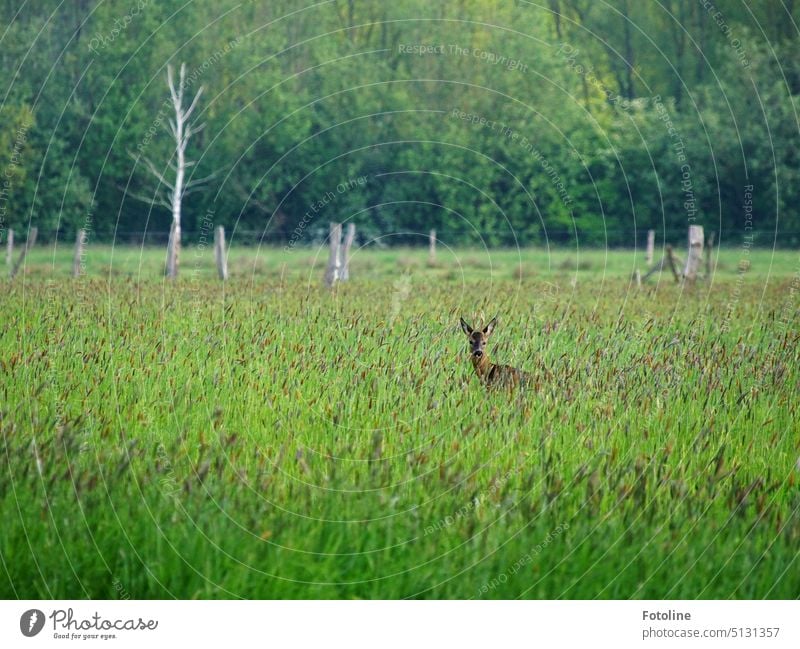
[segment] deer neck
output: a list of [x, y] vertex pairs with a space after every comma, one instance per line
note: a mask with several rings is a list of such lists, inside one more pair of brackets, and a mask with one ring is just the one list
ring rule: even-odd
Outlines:
[[471, 361], [476, 373], [481, 379], [485, 379], [491, 367], [491, 364], [489, 360], [488, 355], [485, 353], [480, 357], [471, 356]]

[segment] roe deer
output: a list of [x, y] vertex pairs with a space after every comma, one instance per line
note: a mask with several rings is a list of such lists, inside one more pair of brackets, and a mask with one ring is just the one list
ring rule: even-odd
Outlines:
[[478, 377], [486, 387], [504, 387], [510, 389], [523, 385], [529, 378], [528, 374], [512, 366], [491, 363], [485, 349], [488, 339], [497, 323], [497, 317], [495, 317], [482, 329], [474, 329], [461, 317], [460, 322], [462, 328], [469, 338], [469, 348], [472, 364]]

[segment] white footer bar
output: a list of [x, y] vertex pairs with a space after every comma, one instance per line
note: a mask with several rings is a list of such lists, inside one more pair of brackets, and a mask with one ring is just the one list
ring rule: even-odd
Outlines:
[[291, 647], [336, 647], [380, 649], [415, 647], [455, 647], [528, 646], [655, 647], [671, 646], [800, 647], [800, 601], [562, 601], [466, 601], [89, 601], [0, 601], [0, 647], [92, 646], [129, 647], [231, 647], [238, 646]]

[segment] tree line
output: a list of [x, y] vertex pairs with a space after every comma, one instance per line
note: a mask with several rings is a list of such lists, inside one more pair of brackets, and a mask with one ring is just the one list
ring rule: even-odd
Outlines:
[[96, 241], [120, 239], [125, 233], [169, 231], [170, 210], [138, 199], [161, 191], [141, 162], [143, 156], [167, 170], [174, 164], [166, 70], [185, 62], [187, 96], [205, 88], [195, 115], [206, 125], [189, 143], [189, 178], [212, 178], [184, 200], [182, 233], [189, 244], [204, 219], [264, 241], [303, 243], [326, 236], [329, 222], [354, 220], [362, 237], [382, 237], [389, 243], [426, 243], [420, 235], [434, 228], [448, 244], [530, 245], [546, 242], [630, 246], [652, 227], [671, 240], [684, 239], [687, 224], [701, 224], [723, 244], [738, 245], [749, 235], [760, 245], [800, 244], [797, 99], [800, 85], [799, 9], [794, 2], [723, 0], [606, 0], [404, 2], [199, 0], [189, 3], [148, 0], [17, 3], [0, 2], [0, 57], [5, 75], [0, 106], [0, 233], [38, 225], [40, 240], [71, 237], [82, 228]]

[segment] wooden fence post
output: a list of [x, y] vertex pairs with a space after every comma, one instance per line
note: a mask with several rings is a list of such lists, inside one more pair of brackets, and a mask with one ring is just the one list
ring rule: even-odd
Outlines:
[[667, 243], [666, 250], [666, 257], [667, 263], [671, 270], [676, 283], [680, 281], [680, 275], [677, 269], [677, 263], [676, 258], [671, 245]]
[[666, 264], [666, 256], [661, 259], [661, 261], [655, 265], [641, 277], [641, 281], [643, 282], [649, 279], [650, 276], [657, 272], [661, 272]]
[[330, 288], [338, 281], [341, 265], [340, 259], [341, 239], [341, 224], [332, 222], [330, 225], [329, 242], [329, 258], [324, 278], [326, 285]]
[[713, 249], [715, 241], [715, 237], [716, 233], [712, 231], [709, 236], [707, 243], [706, 258], [706, 276], [711, 277], [712, 263]]
[[429, 265], [436, 265], [436, 229], [431, 229], [429, 233], [429, 256], [428, 261]]
[[227, 258], [225, 246], [225, 233], [224, 226], [220, 225], [215, 229], [214, 246], [214, 255], [219, 277], [222, 281], [227, 280], [228, 276]]
[[355, 223], [350, 222], [348, 225], [341, 257], [342, 266], [341, 273], [341, 281], [349, 281], [350, 249], [354, 241], [356, 229]]
[[683, 271], [683, 277], [685, 281], [694, 282], [697, 278], [698, 271], [702, 260], [704, 238], [703, 227], [698, 225], [690, 225], [688, 233], [688, 242], [689, 246], [686, 264]]
[[10, 269], [13, 259], [14, 235], [14, 230], [10, 228], [8, 230], [8, 234], [6, 250], [6, 264]]
[[38, 235], [38, 228], [34, 226], [30, 230], [24, 247], [17, 261], [11, 269], [10, 274], [11, 280], [15, 277], [23, 263], [29, 250], [34, 246]]
[[655, 238], [655, 230], [649, 229], [647, 235], [647, 240], [645, 262], [648, 267], [652, 264], [654, 254]]
[[84, 250], [84, 246], [86, 238], [85, 230], [79, 229], [76, 236], [74, 253], [72, 271], [73, 278], [79, 277], [81, 273], [81, 266]]

